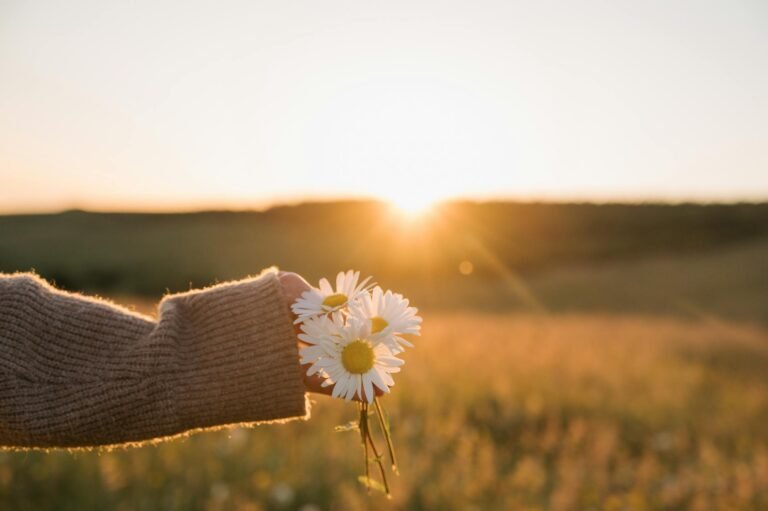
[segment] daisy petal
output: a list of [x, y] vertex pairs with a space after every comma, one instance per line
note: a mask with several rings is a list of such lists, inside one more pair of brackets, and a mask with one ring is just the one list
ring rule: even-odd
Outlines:
[[386, 384], [381, 374], [377, 368], [375, 368], [369, 373], [370, 377], [373, 384], [381, 390], [385, 392], [389, 392], [389, 388]]
[[363, 375], [362, 380], [364, 388], [365, 393], [367, 397], [367, 401], [372, 404], [374, 396], [370, 374], [373, 371], [369, 371], [369, 373]]

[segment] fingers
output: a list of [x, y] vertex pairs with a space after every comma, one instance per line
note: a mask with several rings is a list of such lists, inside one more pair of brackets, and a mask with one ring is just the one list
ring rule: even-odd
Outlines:
[[[298, 274], [291, 272], [286, 272], [280, 271], [278, 274], [278, 278], [293, 322], [297, 318], [290, 306], [307, 290], [312, 287]], [[294, 331], [297, 335], [301, 333], [300, 326], [294, 323], [293, 327]]]
[[333, 386], [329, 386], [323, 387], [322, 384], [325, 379], [316, 373], [310, 376], [306, 375], [306, 371], [309, 365], [303, 366], [304, 372], [304, 382], [306, 389], [310, 392], [327, 395], [331, 395]]
[[311, 288], [308, 282], [299, 275], [292, 272], [279, 272], [278, 278], [287, 301], [290, 305], [305, 292]]

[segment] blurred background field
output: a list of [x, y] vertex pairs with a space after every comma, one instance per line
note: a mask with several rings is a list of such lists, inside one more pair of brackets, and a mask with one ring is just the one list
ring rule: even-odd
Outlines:
[[99, 295], [152, 315], [162, 295], [256, 274], [269, 265], [300, 273], [311, 281], [353, 268], [406, 295], [424, 313], [424, 330], [392, 395], [386, 397], [403, 466], [391, 502], [366, 494], [356, 481], [364, 463], [355, 437], [333, 432], [333, 426], [354, 419], [353, 407], [318, 396], [311, 421], [201, 434], [158, 445], [108, 452], [0, 452], [0, 509], [320, 511], [332, 510], [549, 511], [768, 510], [768, 3], [763, 0], [648, 2], [635, 1], [387, 1], [108, 2], [100, 1], [34, 2], [0, 1], [0, 272], [34, 271], [63, 289]]
[[354, 479], [362, 470], [362, 457], [354, 433], [333, 433], [333, 426], [355, 418], [353, 407], [317, 396], [311, 421], [201, 434], [159, 445], [107, 452], [7, 452], [0, 454], [0, 501], [6, 509], [157, 509], [326, 510], [388, 509], [657, 510], [762, 510], [768, 505], [768, 205], [608, 205], [524, 203], [450, 203], [409, 221], [383, 203], [345, 202], [280, 207], [262, 212], [215, 212], [184, 214], [100, 214], [72, 211], [57, 215], [0, 216], [0, 272], [34, 270], [63, 288], [102, 294], [151, 315], [161, 294], [240, 277], [274, 264], [314, 279], [352, 267], [374, 275], [382, 285], [401, 291], [424, 311], [424, 335], [405, 357], [408, 363], [387, 403], [402, 467], [391, 502], [377, 495], [367, 498]]
[[0, 271], [33, 270], [63, 288], [106, 294], [156, 298], [166, 291], [181, 291], [255, 273], [271, 265], [298, 272], [312, 281], [350, 267], [375, 276], [382, 285], [400, 290], [423, 308], [436, 309], [643, 312], [723, 317], [768, 322], [768, 204], [713, 205], [520, 203], [446, 203], [420, 216], [410, 216], [382, 202], [316, 203], [279, 207], [260, 212], [205, 212], [186, 214], [128, 214], [73, 211], [52, 215], [0, 216]]

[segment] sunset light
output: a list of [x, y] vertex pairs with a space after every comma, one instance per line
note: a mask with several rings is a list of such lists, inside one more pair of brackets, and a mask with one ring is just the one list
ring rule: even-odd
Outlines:
[[[760, 198], [768, 191], [765, 119], [768, 72], [763, 64], [766, 33], [746, 7], [637, 4], [630, 8], [591, 2], [581, 6], [493, 1], [478, 9], [473, 3], [410, 2], [329, 4], [322, 2], [244, 2], [222, 10], [211, 4], [165, 4], [161, 13], [153, 2], [40, 3], [22, 2], [0, 8], [3, 42], [0, 58], [0, 175], [0, 212], [45, 211], [73, 208], [108, 210], [177, 210], [263, 207], [297, 198], [386, 197], [408, 213], [419, 213], [446, 196], [479, 199], [495, 197], [595, 200], [723, 200]], [[437, 192], [390, 199], [390, 188], [405, 185]], [[664, 34], [676, 34], [674, 47]]]
[[399, 196], [393, 197], [386, 199], [389, 204], [404, 216], [412, 218], [417, 218], [422, 216], [431, 211], [440, 200], [427, 194], [423, 194], [415, 189], [413, 192]]
[[223, 2], [70, 0], [66, 2], [0, 1], [0, 468], [0, 509], [257, 509], [411, 511], [518, 510], [768, 510], [768, 64], [768, 0], [456, 1], [262, 0]]

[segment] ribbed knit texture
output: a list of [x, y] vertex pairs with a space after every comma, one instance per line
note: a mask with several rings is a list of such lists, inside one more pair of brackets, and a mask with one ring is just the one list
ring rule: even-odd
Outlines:
[[56, 290], [33, 274], [0, 275], [0, 445], [19, 447], [79, 447], [139, 442], [180, 434], [195, 429], [303, 417], [307, 414], [297, 341], [276, 273], [270, 270], [259, 277], [165, 297], [160, 304], [157, 321], [100, 300]]

